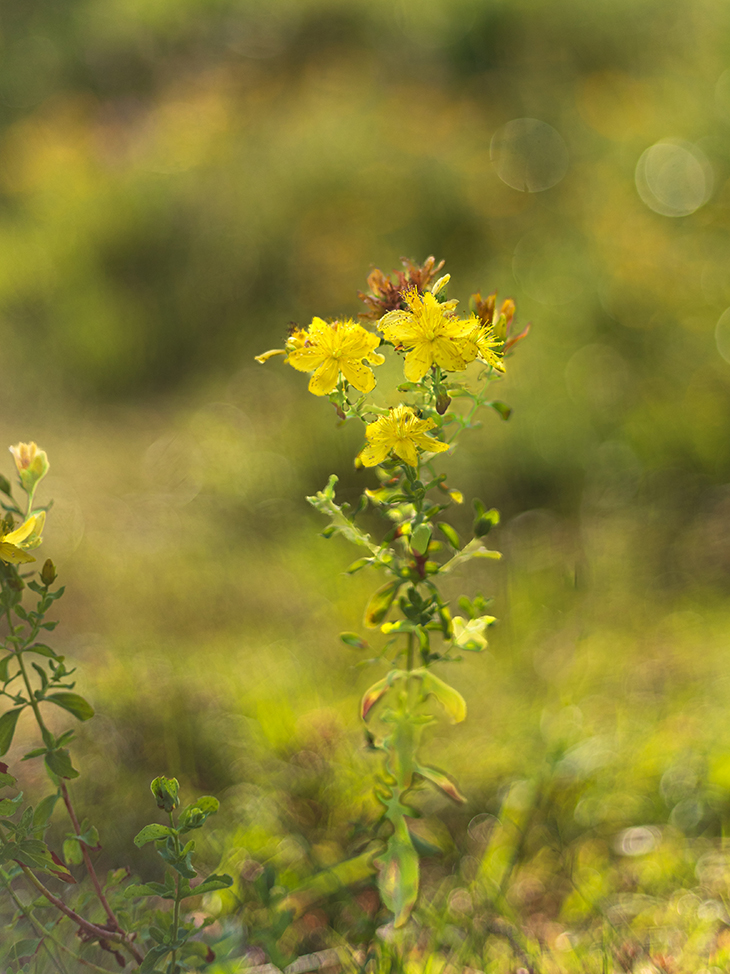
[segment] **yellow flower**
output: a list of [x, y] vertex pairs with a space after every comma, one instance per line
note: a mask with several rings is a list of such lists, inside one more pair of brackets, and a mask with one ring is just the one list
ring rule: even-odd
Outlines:
[[41, 542], [41, 535], [45, 521], [45, 512], [43, 511], [29, 517], [19, 527], [8, 533], [3, 533], [0, 528], [0, 560], [7, 563], [15, 564], [35, 562], [35, 558], [27, 553], [25, 549], [37, 547]]
[[384, 461], [391, 451], [413, 468], [418, 467], [418, 449], [432, 453], [442, 452], [448, 450], [448, 445], [425, 434], [436, 426], [432, 419], [425, 420], [419, 419], [413, 410], [404, 404], [391, 408], [388, 415], [380, 417], [374, 422], [367, 425], [365, 433], [368, 443], [357, 457], [364, 466], [374, 466]]
[[435, 363], [447, 371], [462, 371], [477, 357], [478, 349], [472, 336], [480, 320], [473, 315], [466, 321], [459, 320], [453, 312], [456, 302], [452, 301], [440, 303], [435, 296], [448, 280], [448, 274], [435, 284], [432, 292], [425, 292], [422, 297], [414, 287], [403, 291], [403, 297], [410, 311], [395, 310], [388, 313], [380, 320], [378, 326], [388, 341], [409, 351], [405, 358], [404, 371], [406, 379], [413, 382], [419, 381]]
[[495, 349], [503, 350], [505, 342], [496, 338], [494, 328], [481, 325], [474, 330], [471, 337], [477, 347], [479, 360], [487, 364], [497, 371], [503, 373], [506, 371], [502, 356], [496, 352]]
[[334, 390], [340, 375], [359, 391], [365, 393], [370, 392], [377, 383], [372, 370], [362, 363], [363, 359], [375, 366], [384, 363], [384, 357], [374, 351], [380, 343], [380, 339], [350, 319], [329, 323], [315, 316], [306, 332], [302, 333], [305, 337], [297, 346], [289, 351], [287, 362], [299, 371], [313, 372], [309, 385], [309, 391], [318, 396], [326, 395]]
[[48, 472], [49, 466], [46, 452], [38, 449], [34, 441], [30, 443], [19, 443], [9, 448], [14, 457], [22, 487], [28, 492], [32, 492], [37, 484]]
[[307, 337], [307, 331], [295, 325], [292, 328], [286, 341], [284, 349], [273, 349], [256, 356], [255, 360], [261, 364], [263, 364], [273, 357], [280, 355], [286, 355], [305, 344]]

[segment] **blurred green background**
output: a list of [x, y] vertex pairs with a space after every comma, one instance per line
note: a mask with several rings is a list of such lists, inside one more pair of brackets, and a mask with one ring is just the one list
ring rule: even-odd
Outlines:
[[718, 0], [339, 0], [68, 0], [65, 4], [5, 0], [0, 16], [0, 427], [6, 443], [35, 439], [52, 459], [44, 496], [56, 499], [42, 553], [54, 558], [68, 587], [57, 634], [99, 716], [82, 730], [81, 800], [98, 807], [109, 861], [147, 868], [129, 838], [150, 813], [144, 794], [153, 774], [177, 774], [189, 789], [223, 797], [221, 836], [234, 836], [239, 859], [311, 857], [300, 873], [346, 854], [355, 822], [372, 820], [372, 760], [361, 748], [355, 703], [378, 675], [337, 642], [338, 630], [357, 628], [371, 579], [339, 574], [356, 555], [343, 541], [321, 540], [322, 523], [302, 499], [338, 472], [344, 497], [356, 496], [372, 475], [352, 469], [362, 432], [337, 428], [330, 406], [306, 393], [306, 380], [276, 360], [258, 367], [253, 354], [280, 345], [289, 323], [360, 311], [356, 294], [373, 264], [388, 270], [403, 256], [446, 258], [453, 297], [494, 290], [516, 299], [519, 323], [533, 322], [497, 393], [515, 408], [508, 424], [491, 415], [454, 456], [452, 483], [502, 510], [501, 563], [469, 571], [453, 590], [493, 594], [499, 622], [488, 655], [465, 662], [454, 678], [470, 704], [468, 724], [436, 733], [431, 751], [460, 778], [471, 803], [462, 811], [424, 795], [424, 808], [451, 824], [457, 845], [472, 815], [496, 811], [506, 788], [542, 773], [547, 753], [579, 748], [555, 807], [565, 837], [657, 823], [693, 836], [719, 834], [730, 813], [728, 607], [730, 552], [730, 13]]

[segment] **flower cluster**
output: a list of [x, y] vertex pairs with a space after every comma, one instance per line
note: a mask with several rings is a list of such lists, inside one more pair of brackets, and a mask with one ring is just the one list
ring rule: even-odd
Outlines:
[[[476, 362], [486, 367], [486, 375], [492, 379], [505, 373], [504, 355], [523, 335], [507, 338], [516, 306], [509, 299], [496, 311], [496, 293], [483, 300], [479, 293], [472, 296], [472, 312], [462, 317], [457, 310], [458, 301], [445, 296], [450, 274], [435, 278], [444, 265], [430, 256], [422, 265], [403, 259], [403, 269], [389, 276], [375, 268], [368, 277], [369, 293], [359, 293], [367, 308], [360, 318], [374, 320], [379, 335], [349, 318], [326, 321], [316, 316], [306, 329], [294, 325], [283, 348], [270, 350], [256, 357], [261, 364], [280, 354], [295, 370], [310, 373], [309, 391], [318, 396], [329, 396], [342, 419], [357, 417], [366, 422], [366, 445], [357, 458], [364, 467], [383, 463], [392, 455], [415, 469], [419, 464], [419, 451], [434, 454], [449, 449], [446, 441], [426, 435], [429, 430], [443, 430], [441, 419], [452, 399], [463, 387], [454, 377]], [[386, 362], [382, 350], [388, 347], [404, 357], [403, 371], [415, 402], [396, 404], [387, 411], [361, 399], [350, 400], [350, 388], [365, 396], [376, 387], [374, 368]]]

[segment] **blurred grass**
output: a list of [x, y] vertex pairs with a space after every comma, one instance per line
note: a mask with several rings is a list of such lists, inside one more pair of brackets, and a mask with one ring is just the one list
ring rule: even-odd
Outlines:
[[[188, 788], [224, 797], [220, 828], [248, 858], [277, 858], [299, 876], [351, 849], [375, 813], [369, 791], [375, 766], [361, 746], [355, 704], [372, 675], [335, 635], [357, 627], [369, 580], [339, 575], [354, 556], [345, 544], [316, 538], [322, 526], [303, 500], [337, 472], [343, 498], [357, 496], [368, 475], [352, 470], [360, 432], [336, 429], [328, 405], [308, 396], [301, 378], [276, 361], [260, 369], [251, 356], [280, 343], [290, 321], [359, 311], [355, 296], [373, 262], [387, 270], [403, 255], [446, 257], [456, 297], [496, 288], [517, 300], [519, 322], [534, 322], [498, 393], [516, 410], [508, 424], [491, 415], [453, 458], [451, 482], [504, 512], [496, 543], [506, 559], [460, 579], [464, 590], [493, 594], [499, 623], [486, 656], [465, 662], [455, 679], [469, 701], [468, 725], [437, 730], [431, 746], [470, 796], [464, 811], [422, 794], [423, 809], [448, 823], [455, 843], [442, 870], [469, 856], [466, 825], [477, 813], [495, 815], [516, 781], [550, 781], [526, 861], [548, 861], [540, 881], [565, 874], [570, 843], [604, 842], [610, 862], [627, 863], [610, 843], [628, 827], [661, 827], [669, 849], [726, 835], [730, 804], [727, 648], [730, 486], [730, 379], [719, 319], [730, 302], [728, 11], [720, 2], [411, 2], [78, 2], [58, 6], [7, 0], [0, 17], [0, 336], [3, 352], [0, 429], [7, 443], [34, 438], [53, 462], [44, 496], [56, 498], [43, 552], [58, 561], [67, 590], [58, 638], [100, 714], [83, 732], [81, 797], [106, 820], [105, 859], [149, 868], [129, 838], [148, 816], [143, 797], [154, 774], [179, 774]], [[703, 161], [706, 203], [678, 217], [649, 208], [637, 191], [636, 167], [648, 147], [668, 138]], [[510, 156], [497, 157], [491, 139], [513, 120], [535, 118], [551, 127], [530, 177], [555, 185], [521, 193]], [[670, 185], [674, 204], [692, 193], [682, 181]], [[288, 841], [302, 835], [309, 861]]]

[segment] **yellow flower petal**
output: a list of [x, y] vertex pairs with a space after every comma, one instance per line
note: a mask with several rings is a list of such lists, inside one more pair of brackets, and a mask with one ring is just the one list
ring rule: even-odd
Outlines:
[[426, 374], [433, 364], [433, 357], [431, 344], [426, 343], [420, 343], [413, 348], [406, 356], [404, 363], [404, 375], [407, 380], [413, 382], [417, 382]]
[[370, 443], [358, 454], [358, 458], [363, 465], [368, 467], [377, 465], [385, 460], [390, 452], [390, 448], [387, 444], [379, 443]]
[[333, 391], [336, 385], [339, 374], [338, 362], [334, 358], [329, 358], [315, 371], [309, 382], [309, 391], [318, 396], [326, 395]]
[[375, 377], [371, 369], [354, 360], [348, 359], [342, 359], [340, 362], [340, 371], [348, 382], [361, 392], [366, 393], [370, 392], [375, 387], [376, 383]]
[[34, 562], [36, 559], [21, 549], [12, 544], [4, 541], [0, 543], [0, 560], [12, 564], [21, 564]]
[[287, 353], [285, 349], [273, 349], [261, 354], [254, 357], [256, 361], [261, 364], [265, 364], [270, 358], [280, 355], [286, 355]]
[[394, 452], [409, 465], [415, 468], [418, 464], [418, 456], [416, 448], [411, 439], [403, 438], [397, 440], [393, 448]]

